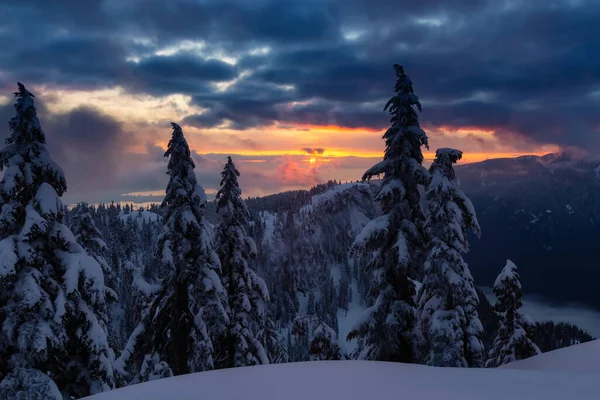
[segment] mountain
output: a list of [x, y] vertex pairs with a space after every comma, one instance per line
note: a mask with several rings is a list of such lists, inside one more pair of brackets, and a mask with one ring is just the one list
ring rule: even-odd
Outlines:
[[574, 302], [600, 309], [600, 297], [597, 293], [597, 283], [600, 279], [596, 246], [600, 238], [600, 168], [596, 162], [571, 156], [567, 153], [541, 156], [526, 156], [510, 159], [496, 159], [460, 166], [456, 169], [461, 187], [474, 203], [483, 233], [481, 239], [471, 238], [471, 251], [464, 257], [470, 266], [476, 283], [481, 286], [491, 286], [505, 260], [509, 258], [519, 266], [522, 284], [526, 293], [540, 295], [556, 303]]
[[396, 397], [425, 399], [502, 400], [527, 398], [549, 400], [571, 398], [575, 395], [580, 400], [597, 399], [599, 387], [597, 377], [600, 370], [600, 341], [595, 341], [541, 355], [495, 369], [439, 368], [408, 364], [358, 361], [332, 361], [271, 365], [221, 370], [174, 377], [131, 386], [93, 396], [89, 400], [148, 400], [174, 398], [181, 400], [204, 398], [215, 400], [243, 399], [248, 400], [304, 400], [308, 398], [318, 400], [343, 399], [348, 400], [372, 398], [392, 398]]

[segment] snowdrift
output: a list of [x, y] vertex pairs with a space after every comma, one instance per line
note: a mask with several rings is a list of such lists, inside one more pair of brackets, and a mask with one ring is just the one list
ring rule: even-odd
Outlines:
[[417, 365], [377, 362], [353, 361], [337, 361], [282, 364], [214, 371], [170, 378], [132, 386], [90, 397], [90, 400], [307, 400], [373, 400], [377, 399], [468, 400], [498, 400], [521, 399], [561, 400], [568, 399], [599, 399], [598, 372], [600, 368], [600, 340], [545, 354], [496, 369], [469, 369], [435, 368]]
[[[594, 372], [598, 377], [600, 373], [600, 340], [596, 340], [590, 342], [556, 350], [542, 354], [538, 356], [508, 364], [499, 368], [505, 369], [531, 370], [542, 371], [559, 371], [575, 373], [581, 373]], [[600, 398], [600, 389], [597, 398]]]

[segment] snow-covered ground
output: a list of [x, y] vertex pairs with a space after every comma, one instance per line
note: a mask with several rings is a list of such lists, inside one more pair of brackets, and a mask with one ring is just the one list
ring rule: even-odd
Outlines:
[[[505, 365], [499, 368], [508, 369], [564, 372], [573, 373], [584, 373], [593, 372], [598, 376], [600, 373], [600, 339], [594, 341], [560, 349], [542, 354], [538, 356]], [[598, 398], [600, 398], [600, 387], [598, 393]]]
[[600, 385], [597, 380], [600, 366], [600, 342], [596, 341], [545, 354], [497, 369], [474, 369], [440, 368], [394, 363], [354, 361], [333, 361], [272, 365], [215, 371], [176, 377], [132, 386], [94, 396], [93, 400], [268, 400], [331, 400], [335, 399], [354, 400], [397, 399], [442, 400], [501, 400], [522, 399], [557, 400], [572, 399], [583, 400], [600, 398]]

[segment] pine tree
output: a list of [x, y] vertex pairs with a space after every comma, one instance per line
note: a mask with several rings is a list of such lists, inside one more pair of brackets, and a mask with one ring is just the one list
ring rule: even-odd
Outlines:
[[90, 256], [94, 258], [102, 268], [104, 275], [107, 288], [112, 288], [108, 290], [112, 296], [116, 295], [114, 289], [117, 285], [117, 278], [115, 272], [105, 258], [108, 249], [107, 245], [103, 239], [100, 231], [97, 227], [92, 216], [90, 207], [87, 203], [83, 202], [73, 208], [71, 212], [71, 228], [77, 240]]
[[118, 287], [118, 279], [112, 267], [105, 258], [108, 248], [102, 237], [101, 231], [97, 228], [91, 213], [91, 209], [87, 203], [82, 202], [71, 210], [71, 228], [78, 243], [82, 245], [83, 249], [98, 262], [102, 269], [105, 281], [105, 290], [107, 301], [108, 323], [107, 323], [109, 343], [112, 349], [120, 348], [122, 344], [119, 335], [120, 327], [112, 320], [111, 315], [120, 313], [118, 302], [119, 300], [116, 290]]
[[281, 339], [280, 334], [276, 329], [271, 317], [268, 315], [261, 329], [257, 334], [255, 338], [262, 343], [268, 357], [269, 363], [274, 364], [283, 363], [287, 363], [289, 359], [288, 349], [282, 338]]
[[501, 313], [502, 317], [501, 324], [491, 349], [485, 367], [497, 367], [512, 362], [528, 358], [537, 355], [541, 353], [537, 345], [532, 342], [526, 333], [527, 318], [521, 312], [522, 304], [522, 294], [518, 271], [516, 266], [512, 261], [507, 260], [506, 265], [496, 280], [494, 284], [493, 290], [497, 300], [495, 307], [497, 312]]
[[165, 156], [170, 157], [167, 172], [170, 178], [161, 208], [164, 223], [163, 234], [158, 238], [157, 255], [169, 273], [163, 280], [141, 322], [132, 334], [117, 364], [120, 372], [129, 374], [129, 379], [134, 382], [213, 369], [213, 347], [210, 334], [211, 330], [224, 331], [227, 321], [225, 294], [219, 275], [220, 263], [217, 255], [213, 249], [211, 238], [202, 210], [206, 202], [204, 191], [197, 183], [189, 147], [178, 124], [172, 123], [173, 132]]
[[383, 136], [386, 146], [383, 160], [365, 172], [363, 180], [382, 174], [385, 175], [374, 199], [381, 205], [382, 215], [371, 221], [357, 237], [353, 246], [354, 253], [367, 259], [366, 271], [370, 272], [369, 297], [375, 299], [374, 304], [366, 310], [361, 320], [348, 335], [348, 340], [357, 338], [357, 358], [368, 360], [411, 362], [419, 361], [423, 340], [415, 316], [415, 286], [411, 278], [415, 278], [421, 265], [424, 248], [423, 232], [424, 216], [420, 203], [419, 185], [424, 185], [428, 179], [427, 170], [422, 166], [423, 158], [421, 146], [428, 146], [426, 133], [420, 128], [415, 108], [422, 109], [417, 96], [413, 94], [412, 83], [400, 65], [394, 65], [397, 77], [395, 88], [396, 95], [389, 100], [384, 109], [391, 113], [391, 126]]
[[427, 365], [446, 367], [483, 367], [483, 345], [481, 339], [484, 330], [477, 314], [479, 301], [468, 266], [461, 256], [469, 250], [467, 230], [472, 229], [479, 237], [480, 229], [472, 203], [457, 186], [453, 166], [462, 156], [462, 152], [452, 149], [437, 149], [436, 157], [429, 170], [431, 180], [427, 188], [428, 212], [426, 224], [426, 231], [429, 238], [429, 249], [425, 263], [423, 285], [419, 296], [418, 313], [422, 330], [427, 342], [428, 353], [425, 361]]
[[309, 315], [298, 317], [293, 321], [292, 328], [292, 333], [296, 339], [297, 344], [303, 346], [302, 352], [306, 354], [309, 360], [315, 361], [330, 360], [338, 360], [342, 359], [341, 350], [338, 343], [336, 332], [327, 324], [318, 317]]
[[229, 324], [226, 334], [225, 345], [226, 356], [222, 367], [235, 367], [265, 364], [269, 362], [262, 344], [255, 336], [252, 330], [252, 326], [262, 324], [265, 318], [264, 314], [269, 297], [268, 291], [265, 283], [248, 265], [248, 260], [256, 256], [256, 246], [253, 240], [247, 235], [246, 228], [250, 215], [246, 205], [241, 196], [241, 190], [238, 183], [239, 172], [229, 156], [228, 160], [221, 175], [222, 179], [216, 197], [218, 211], [222, 218], [221, 224], [218, 231], [218, 253], [221, 261], [224, 284], [228, 294], [229, 316]]
[[25, 394], [27, 398], [55, 398], [56, 387], [66, 396], [81, 397], [114, 388], [111, 350], [107, 342], [105, 284], [102, 268], [77, 242], [70, 230], [63, 224], [64, 210], [60, 197], [66, 190], [66, 181], [62, 170], [51, 158], [45, 146], [46, 140], [36, 114], [34, 95], [18, 82], [16, 115], [9, 123], [11, 133], [0, 153], [0, 169], [5, 170], [0, 186], [0, 309], [5, 318], [0, 327], [0, 359], [8, 361], [0, 372], [1, 390], [10, 393], [20, 387], [32, 391]]

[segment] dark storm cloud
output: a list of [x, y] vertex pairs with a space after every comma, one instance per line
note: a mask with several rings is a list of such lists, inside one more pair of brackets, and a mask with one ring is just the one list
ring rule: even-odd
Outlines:
[[91, 37], [69, 37], [67, 38], [60, 38], [44, 43], [40, 43], [12, 54], [7, 57], [0, 57], [5, 60], [4, 64], [14, 76], [25, 83], [33, 82], [40, 83], [55, 83], [65, 85], [89, 85], [90, 88], [114, 84], [119, 82], [119, 74], [123, 68], [123, 62], [126, 55], [125, 49], [120, 43], [110, 39]]
[[229, 46], [236, 47], [239, 41], [247, 42], [292, 43], [300, 41], [311, 42], [326, 40], [337, 35], [337, 20], [334, 13], [335, 9], [329, 6], [329, 1], [288, 2], [267, 0], [248, 0], [244, 1], [228, 0], [198, 1], [176, 1], [166, 2], [159, 0], [136, 1], [129, 7], [124, 7], [122, 14], [128, 21], [136, 32], [155, 34], [162, 41], [174, 41], [182, 39], [198, 39], [199, 37], [213, 41], [217, 40], [224, 42]]
[[144, 59], [138, 63], [130, 62], [127, 66], [129, 78], [125, 85], [135, 90], [154, 94], [163, 95], [174, 93], [187, 93], [192, 94], [212, 91], [207, 83], [231, 80], [237, 76], [236, 68], [224, 62], [216, 60], [205, 60], [199, 57], [188, 54], [183, 54], [172, 56], [155, 56]]
[[[498, 135], [522, 135], [538, 142], [600, 149], [598, 101], [588, 95], [600, 89], [600, 52], [596, 51], [600, 29], [600, 2], [539, 1], [517, 2], [468, 0], [446, 1], [335, 0], [288, 2], [277, 0], [215, 1], [184, 0], [174, 1], [69, 1], [69, 7], [56, 7], [51, 1], [7, 1], [0, 5], [0, 44], [0, 80], [20, 79], [37, 83], [99, 87], [119, 85], [132, 91], [161, 95], [172, 93], [188, 94], [207, 112], [186, 117], [185, 123], [200, 127], [224, 126], [239, 130], [273, 124], [335, 124], [350, 127], [385, 128], [389, 120], [382, 109], [393, 88], [393, 63], [404, 64], [424, 105], [421, 121], [439, 125], [471, 125], [496, 131]], [[179, 44], [182, 40], [203, 41], [203, 52], [184, 51], [171, 55], [156, 56], [155, 51]], [[230, 55], [238, 60], [235, 66], [207, 57], [206, 53]], [[231, 80], [239, 77], [226, 91], [219, 91], [212, 83]], [[22, 34], [22, 21], [27, 22], [27, 35]], [[270, 50], [263, 53], [250, 51], [265, 47]]]

